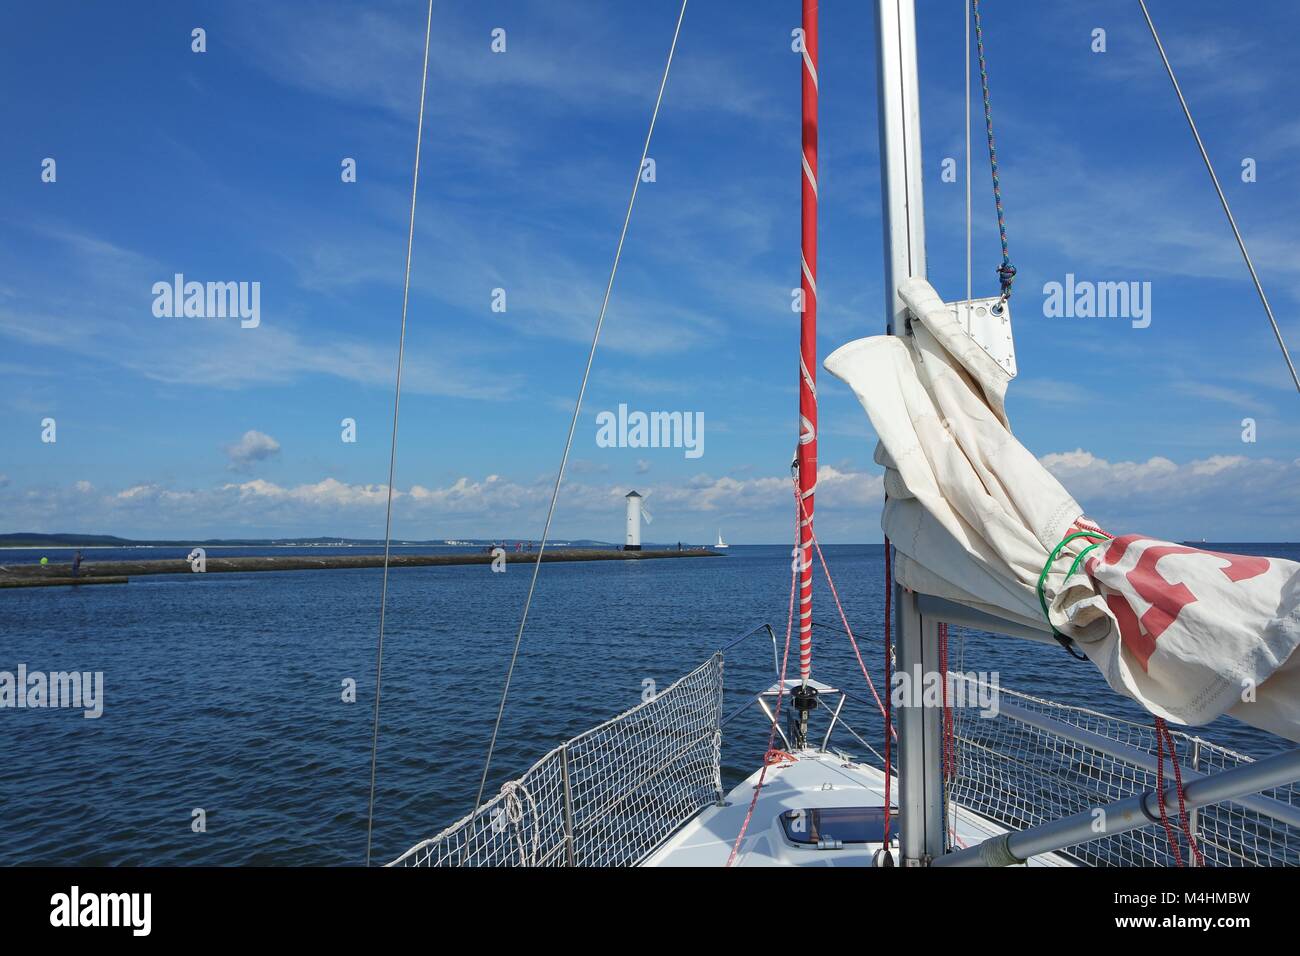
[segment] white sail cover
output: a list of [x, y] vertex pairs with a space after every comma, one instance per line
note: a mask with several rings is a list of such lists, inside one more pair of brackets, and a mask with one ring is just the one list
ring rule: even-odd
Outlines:
[[[874, 457], [885, 469], [884, 530], [896, 549], [896, 577], [906, 588], [965, 603], [1003, 618], [1042, 626], [1044, 617], [1036, 586], [1052, 551], [1072, 532], [1100, 532], [1069, 493], [1012, 434], [1003, 404], [1009, 376], [966, 334], [927, 281], [911, 278], [900, 291], [912, 315], [911, 335], [866, 337], [843, 346], [825, 360], [825, 367], [855, 390], [880, 440]], [[1069, 542], [1052, 563], [1043, 591], [1051, 626], [1076, 642], [1115, 690], [1136, 699], [1154, 714], [1182, 724], [1203, 724], [1226, 712], [1256, 726], [1300, 742], [1300, 574], [1300, 564], [1279, 559], [1214, 553], [1134, 534], [1107, 539], [1097, 534]], [[1098, 543], [1067, 577], [1078, 555], [1093, 542]]]

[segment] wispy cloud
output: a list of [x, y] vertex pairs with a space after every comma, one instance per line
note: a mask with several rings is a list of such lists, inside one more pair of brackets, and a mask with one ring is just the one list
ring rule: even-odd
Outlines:
[[[317, 323], [309, 335], [300, 329], [301, 320], [288, 312], [293, 297], [290, 290], [267, 288], [263, 300], [264, 323], [254, 329], [243, 329], [234, 321], [154, 317], [151, 311], [153, 281], [170, 281], [172, 267], [86, 233], [44, 230], [66, 254], [64, 261], [80, 281], [9, 298], [0, 307], [0, 336], [116, 364], [147, 379], [168, 384], [234, 389], [252, 386], [291, 384], [308, 376], [325, 376], [364, 385], [391, 387], [395, 375], [396, 309], [388, 341], [359, 338]], [[417, 394], [497, 400], [513, 394], [522, 374], [476, 369], [472, 362], [456, 362], [427, 351], [411, 355], [404, 387]]]
[[[588, 4], [550, 1], [521, 4], [498, 22], [450, 6], [441, 10], [430, 48], [430, 88], [456, 95], [435, 97], [426, 106], [434, 115], [454, 111], [459, 118], [488, 112], [474, 109], [495, 96], [533, 94], [549, 109], [578, 109], [652, 101], [661, 62], [643, 55], [636, 36], [628, 35], [625, 23]], [[273, 5], [261, 6], [246, 26], [246, 52], [251, 63], [289, 85], [372, 109], [378, 106], [406, 118], [416, 114], [424, 32], [411, 29], [411, 8], [382, 3], [363, 8], [346, 3], [318, 3], [309, 21], [295, 11]], [[744, 65], [724, 50], [695, 49], [678, 64], [672, 92], [674, 108], [761, 114], [769, 105], [760, 85], [745, 82]], [[642, 17], [644, 28], [662, 32], [665, 50], [674, 24], [668, 7], [659, 7], [663, 17]], [[506, 52], [493, 54], [491, 30], [499, 26], [506, 30]], [[581, 56], [574, 56], [574, 24], [581, 23]]]

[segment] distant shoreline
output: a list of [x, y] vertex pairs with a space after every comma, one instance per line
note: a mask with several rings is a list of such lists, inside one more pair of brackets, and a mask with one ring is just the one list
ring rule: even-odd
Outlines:
[[[184, 558], [131, 561], [106, 561], [82, 563], [76, 576], [68, 563], [0, 567], [0, 589], [90, 583], [126, 583], [131, 576], [170, 574], [201, 580], [212, 573], [362, 569], [383, 567], [386, 559], [383, 554], [353, 555], [226, 557], [205, 558], [201, 569]], [[541, 561], [552, 562], [638, 561], [711, 557], [723, 557], [722, 553], [705, 548], [631, 551], [604, 549], [568, 549], [554, 548], [541, 554]], [[530, 563], [538, 560], [538, 552], [517, 551], [494, 554], [483, 549], [467, 553], [441, 554], [390, 555], [386, 562], [392, 568], [441, 566], [496, 565], [498, 561], [505, 563]]]
[[[306, 548], [317, 547], [383, 547], [386, 540], [327, 536], [259, 538], [128, 539], [110, 535], [63, 533], [10, 532], [0, 534], [0, 550], [52, 548], [110, 548], [173, 547], [178, 548], [257, 547], [261, 548], [280, 547]], [[539, 544], [538, 540], [529, 537], [500, 536], [492, 538], [413, 539], [392, 540], [391, 546], [436, 548], [447, 547], [482, 547]], [[618, 543], [594, 539], [568, 538], [548, 541], [550, 545], [564, 547], [616, 548]]]
[[[111, 545], [45, 544], [31, 545], [0, 545], [0, 552], [11, 551], [70, 550], [92, 551], [185, 549], [193, 546], [187, 544]], [[372, 545], [339, 545], [259, 544], [211, 544], [199, 542], [196, 546], [209, 550], [243, 550], [251, 548], [268, 549], [345, 548], [383, 548], [383, 543]], [[463, 547], [486, 547], [477, 545], [452, 545], [392, 544], [390, 548], [419, 548], [442, 547], [456, 548]]]

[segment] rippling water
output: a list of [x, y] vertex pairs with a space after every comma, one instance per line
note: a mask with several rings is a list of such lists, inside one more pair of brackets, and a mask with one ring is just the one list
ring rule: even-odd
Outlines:
[[[380, 570], [135, 577], [128, 585], [0, 591], [0, 669], [103, 671], [104, 716], [92, 721], [71, 710], [0, 710], [0, 864], [358, 864], [364, 861]], [[545, 565], [541, 575], [489, 783], [489, 794], [562, 740], [639, 702], [646, 679], [662, 688], [736, 636], [765, 621], [784, 634], [789, 594], [788, 547], [733, 547], [725, 558]], [[530, 572], [516, 564], [500, 575], [480, 566], [399, 569], [390, 574], [374, 839], [376, 861], [386, 861], [470, 810]], [[964, 637], [964, 668], [999, 671], [1003, 686], [1148, 722], [1146, 714], [1110, 692], [1092, 665], [1073, 661], [1060, 648], [972, 633]], [[879, 545], [826, 548], [848, 616], [878, 681], [881, 655], [883, 555]], [[727, 655], [727, 713], [771, 680], [771, 644], [754, 638]], [[864, 690], [845, 637], [830, 630], [818, 630], [814, 668], [820, 680]], [[757, 718], [737, 720], [724, 745], [724, 771], [731, 781], [757, 766], [767, 735]], [[1253, 756], [1278, 749], [1282, 742], [1225, 718], [1199, 732]], [[184, 549], [87, 551], [86, 560], [184, 556]], [[1300, 547], [1232, 545], [1231, 550], [1300, 559]], [[816, 620], [839, 623], [819, 575]], [[864, 716], [855, 726], [875, 745], [880, 726]], [[38, 552], [0, 552], [0, 563], [34, 560]], [[206, 811], [206, 833], [191, 832], [193, 809]], [[357, 703], [342, 702], [342, 684], [356, 680]], [[51, 560], [67, 560], [67, 551], [48, 550]]]

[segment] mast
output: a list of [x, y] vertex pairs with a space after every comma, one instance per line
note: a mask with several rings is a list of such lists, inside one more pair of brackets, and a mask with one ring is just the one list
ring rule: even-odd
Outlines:
[[926, 276], [919, 103], [914, 8], [912, 0], [877, 0], [879, 139], [880, 143], [886, 283], [887, 331], [891, 334], [906, 334], [906, 310], [897, 288], [905, 278]]
[[[909, 335], [906, 308], [897, 289], [906, 278], [926, 276], [915, 14], [913, 0], [877, 0], [878, 100], [886, 286], [887, 332], [896, 335]], [[904, 865], [922, 865], [944, 853], [941, 708], [925, 706], [916, 692], [898, 708], [900, 845]], [[918, 676], [939, 673], [937, 622], [921, 618], [914, 593], [895, 583], [892, 597], [895, 610], [894, 633], [898, 669], [912, 685], [919, 685]]]
[[816, 374], [817, 364], [816, 333], [817, 300], [818, 112], [818, 0], [802, 0], [803, 49], [802, 56], [801, 297], [799, 390], [800, 432], [796, 459], [799, 489], [803, 507], [799, 522], [800, 592], [799, 612], [800, 674], [802, 685], [806, 688], [811, 670], [812, 642], [812, 592], [814, 496], [817, 482], [817, 426]]

